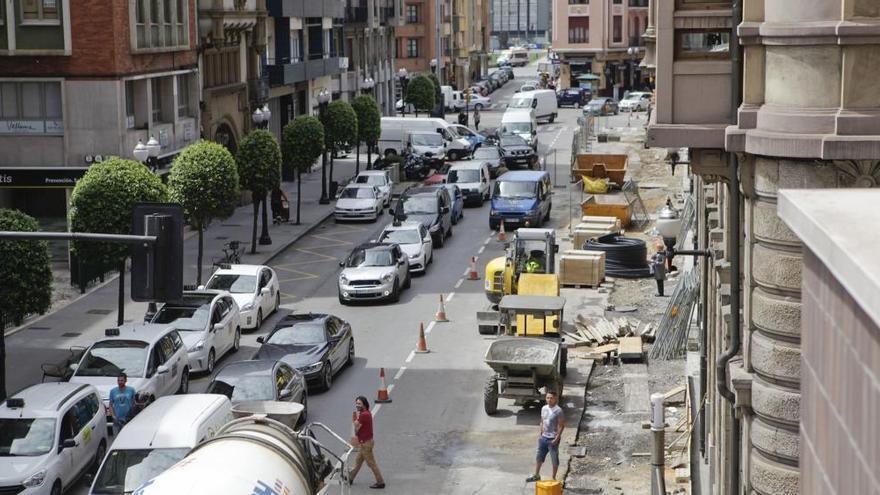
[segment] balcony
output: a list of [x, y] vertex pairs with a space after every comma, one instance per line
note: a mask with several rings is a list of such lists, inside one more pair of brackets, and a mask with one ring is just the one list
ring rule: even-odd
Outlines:
[[251, 29], [256, 25], [258, 17], [265, 15], [265, 11], [257, 11], [257, 0], [198, 0], [199, 27], [199, 36], [203, 38], [210, 36], [216, 39], [224, 39], [228, 33], [246, 31]]
[[269, 82], [270, 86], [288, 85], [309, 80], [328, 75], [335, 75], [341, 72], [339, 57], [331, 57], [329, 58], [320, 58], [313, 60], [302, 61], [287, 63], [283, 60], [270, 60], [266, 67], [269, 77]]
[[348, 24], [366, 24], [368, 19], [368, 11], [367, 7], [359, 6], [357, 7], [346, 7], [345, 12], [345, 22]]
[[325, 0], [321, 1], [297, 0], [266, 0], [269, 15], [273, 17], [320, 17], [343, 18], [346, 13], [345, 5], [342, 0]]
[[396, 37], [401, 38], [419, 38], [424, 37], [426, 32], [426, 28], [424, 24], [416, 23], [407, 23], [400, 26], [395, 29], [395, 33]]

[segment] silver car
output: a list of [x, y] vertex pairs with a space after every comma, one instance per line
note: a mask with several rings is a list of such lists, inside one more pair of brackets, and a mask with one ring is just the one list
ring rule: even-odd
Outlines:
[[397, 244], [383, 243], [365, 243], [355, 248], [346, 260], [339, 263], [343, 268], [338, 280], [338, 297], [341, 304], [347, 304], [352, 301], [363, 300], [382, 300], [394, 302], [398, 301], [402, 290], [410, 287], [409, 261], [407, 256]]

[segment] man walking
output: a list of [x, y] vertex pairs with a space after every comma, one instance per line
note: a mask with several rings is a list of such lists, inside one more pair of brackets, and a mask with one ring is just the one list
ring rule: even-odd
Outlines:
[[481, 118], [480, 110], [479, 107], [475, 107], [474, 110], [474, 116], [475, 130], [479, 131], [479, 126]]
[[370, 488], [375, 489], [385, 489], [385, 483], [374, 456], [373, 449], [374, 448], [372, 415], [369, 409], [369, 402], [364, 396], [358, 396], [355, 401], [355, 406], [356, 410], [352, 415], [353, 424], [358, 444], [358, 453], [355, 464], [349, 475], [349, 482], [353, 483], [363, 463], [366, 462], [371, 471], [372, 471], [376, 481]]
[[550, 389], [546, 394], [546, 404], [541, 411], [541, 420], [540, 431], [537, 450], [535, 471], [533, 475], [526, 479], [526, 482], [534, 482], [540, 480], [540, 471], [548, 453], [550, 454], [552, 466], [552, 473], [553, 479], [556, 479], [559, 463], [559, 443], [565, 426], [563, 410], [557, 404], [558, 400], [557, 393]]
[[110, 410], [113, 422], [112, 427], [114, 436], [117, 436], [122, 427], [131, 419], [131, 414], [134, 406], [135, 394], [136, 392], [133, 387], [126, 386], [127, 380], [127, 375], [121, 372], [117, 378], [117, 383], [118, 387], [110, 390], [109, 400]]

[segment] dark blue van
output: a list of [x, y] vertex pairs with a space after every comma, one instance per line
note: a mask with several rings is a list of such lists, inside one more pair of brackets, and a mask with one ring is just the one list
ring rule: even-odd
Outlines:
[[506, 232], [521, 227], [539, 227], [549, 218], [552, 204], [552, 185], [549, 175], [546, 171], [509, 171], [496, 179], [492, 193], [489, 223], [491, 229], [498, 229], [501, 221], [504, 221]]

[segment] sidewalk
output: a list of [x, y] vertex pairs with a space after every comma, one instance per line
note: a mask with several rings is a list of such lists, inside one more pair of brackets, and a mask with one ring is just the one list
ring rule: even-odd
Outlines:
[[[64, 356], [70, 346], [89, 345], [106, 328], [115, 326], [117, 317], [118, 275], [108, 273], [108, 278], [104, 283], [92, 287], [84, 294], [65, 301], [51, 312], [27, 321], [23, 326], [6, 329], [7, 351], [8, 390], [13, 391], [30, 384], [40, 375], [39, 364]], [[242, 262], [248, 264], [265, 264], [332, 215], [335, 200], [327, 205], [320, 205], [321, 183], [320, 165], [313, 172], [303, 175], [301, 215], [301, 224], [270, 225], [271, 245], [257, 246], [257, 254], [249, 255], [252, 230], [253, 206], [249, 204], [239, 207], [230, 218], [212, 223], [204, 232], [203, 282], [209, 278], [212, 268], [212, 258], [221, 258], [223, 245], [231, 240], [238, 240], [249, 244], [243, 248]], [[195, 284], [198, 241], [197, 233], [188, 229], [184, 232], [184, 284]], [[334, 179], [344, 185], [354, 174], [355, 164], [352, 158], [336, 159], [334, 169]], [[125, 306], [125, 322], [141, 322], [147, 305], [128, 299]], [[290, 218], [295, 221], [296, 209], [296, 183], [282, 183], [290, 201]], [[125, 292], [128, 298], [130, 281], [127, 275]], [[55, 289], [70, 292], [66, 286]]]

